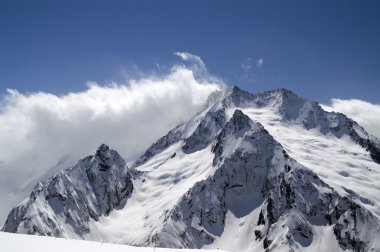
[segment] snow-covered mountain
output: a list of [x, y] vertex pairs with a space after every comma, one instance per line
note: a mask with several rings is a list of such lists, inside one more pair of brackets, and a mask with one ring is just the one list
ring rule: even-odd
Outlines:
[[129, 168], [118, 154], [104, 145], [69, 169], [62, 171], [47, 181], [37, 185], [30, 197], [11, 211], [4, 226], [4, 231], [94, 240], [145, 246], [155, 246], [179, 248], [217, 248], [232, 251], [380, 251], [380, 141], [355, 122], [342, 114], [324, 111], [317, 102], [311, 102], [299, 97], [290, 91], [282, 89], [252, 94], [234, 87], [223, 91], [218, 91], [210, 95], [205, 109], [189, 121], [178, 126], [157, 141]]

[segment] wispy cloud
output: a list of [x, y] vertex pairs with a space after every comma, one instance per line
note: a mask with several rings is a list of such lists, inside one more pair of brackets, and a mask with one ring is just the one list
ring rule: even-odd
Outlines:
[[264, 64], [264, 59], [262, 58], [260, 58], [255, 61], [250, 57], [248, 57], [242, 62], [241, 66], [242, 72], [241, 79], [252, 83], [256, 83], [258, 78], [258, 75], [261, 73], [263, 64]]
[[213, 91], [221, 88], [224, 84], [216, 78], [208, 74], [202, 60], [197, 56], [186, 53], [177, 53], [182, 59], [195, 61], [202, 69], [204, 78], [196, 77], [193, 69], [180, 64], [173, 66], [168, 74], [162, 75], [146, 75], [139, 73], [136, 78], [123, 83], [109, 82], [106, 86], [93, 82], [88, 82], [88, 89], [82, 92], [70, 93], [60, 96], [44, 92], [40, 92], [24, 94], [12, 89], [7, 89], [7, 94], [0, 103], [0, 197], [2, 201], [0, 208], [0, 222], [2, 222], [11, 205], [6, 203], [6, 196], [24, 183], [30, 176], [41, 175], [57, 162], [64, 154], [69, 154], [79, 158], [89, 153], [102, 143], [108, 144], [130, 160], [136, 158], [151, 144], [173, 127], [180, 123], [189, 119], [202, 109], [209, 94]]
[[380, 104], [374, 104], [364, 101], [356, 99], [348, 99], [350, 100], [335, 99], [335, 98], [330, 100], [331, 105], [321, 105], [325, 110], [330, 111], [340, 112], [355, 120], [357, 122], [362, 126], [370, 133], [380, 138]]
[[191, 54], [192, 53], [184, 52], [176, 52], [173, 54], [181, 58], [182, 60], [191, 62], [199, 66], [202, 70], [206, 70], [206, 66], [203, 61], [199, 56]]
[[257, 67], [260, 68], [262, 67], [264, 63], [264, 59], [262, 58], [261, 58], [257, 60], [256, 63]]

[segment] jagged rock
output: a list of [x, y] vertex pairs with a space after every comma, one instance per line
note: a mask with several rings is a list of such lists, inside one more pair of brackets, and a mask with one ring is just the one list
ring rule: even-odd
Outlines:
[[28, 199], [13, 209], [10, 213], [3, 228], [7, 232], [13, 232], [44, 235], [60, 237], [67, 235], [72, 229], [79, 237], [89, 232], [89, 228], [88, 223], [92, 220], [98, 220], [101, 215], [108, 215], [114, 208], [121, 208], [125, 205], [127, 198], [131, 195], [133, 188], [130, 173], [124, 161], [116, 151], [110, 150], [108, 146], [103, 144], [91, 155], [81, 160], [73, 167], [59, 173], [50, 179], [45, 183], [39, 183], [32, 192]]
[[204, 119], [200, 122], [195, 130], [189, 137], [185, 139], [185, 143], [182, 149], [185, 153], [190, 153], [204, 148], [209, 145], [216, 133], [219, 132], [225, 123], [226, 119], [225, 118], [225, 112], [223, 108], [215, 111], [210, 111], [205, 115]]

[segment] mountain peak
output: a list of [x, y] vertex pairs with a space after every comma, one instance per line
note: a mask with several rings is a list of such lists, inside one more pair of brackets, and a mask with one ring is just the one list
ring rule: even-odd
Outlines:
[[228, 95], [226, 96], [234, 96], [248, 94], [252, 94], [239, 88], [239, 87], [235, 85], [232, 87], [227, 89], [228, 91], [227, 90]]
[[254, 95], [253, 94], [243, 90], [236, 86], [231, 87], [233, 88], [229, 88], [225, 91], [222, 102], [223, 105], [228, 107], [229, 106], [236, 106], [236, 107], [240, 106], [245, 103], [251, 101], [254, 97]]
[[251, 119], [240, 110], [238, 109], [236, 109], [233, 114], [230, 121], [232, 125], [233, 125], [235, 129], [239, 131], [240, 130], [250, 125]]
[[240, 109], [236, 109], [233, 114], [232, 118], [247, 117], [249, 120], [248, 116], [245, 115]]
[[308, 101], [307, 100], [299, 96], [292, 91], [284, 88], [280, 88], [269, 91], [275, 98], [278, 102], [285, 106], [303, 106], [301, 105]]
[[121, 158], [116, 151], [110, 150], [109, 146], [105, 144], [101, 144], [92, 155], [94, 160], [97, 160], [98, 165], [100, 170], [105, 171], [109, 169], [110, 167], [110, 163], [114, 158], [119, 159]]
[[241, 91], [243, 91], [236, 85], [235, 84], [232, 88], [232, 90], [236, 92]]
[[103, 144], [100, 145], [97, 150], [104, 152], [105, 151], [109, 150], [109, 146], [103, 143]]
[[104, 156], [107, 152], [111, 151], [110, 150], [109, 146], [105, 144], [101, 144], [94, 152], [93, 155], [96, 156]]

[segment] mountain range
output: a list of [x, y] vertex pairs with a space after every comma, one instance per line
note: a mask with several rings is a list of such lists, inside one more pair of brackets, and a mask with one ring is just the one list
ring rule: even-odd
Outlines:
[[221, 249], [229, 251], [380, 251], [380, 140], [344, 114], [324, 111], [318, 103], [306, 100], [285, 89], [254, 93], [244, 91], [235, 86], [222, 91], [217, 91], [211, 94], [203, 110], [190, 120], [176, 127], [152, 144], [139, 159], [129, 164], [114, 150], [104, 144], [72, 166], [37, 184], [28, 198], [11, 210], [3, 227], [4, 232], [32, 234], [155, 247]]

